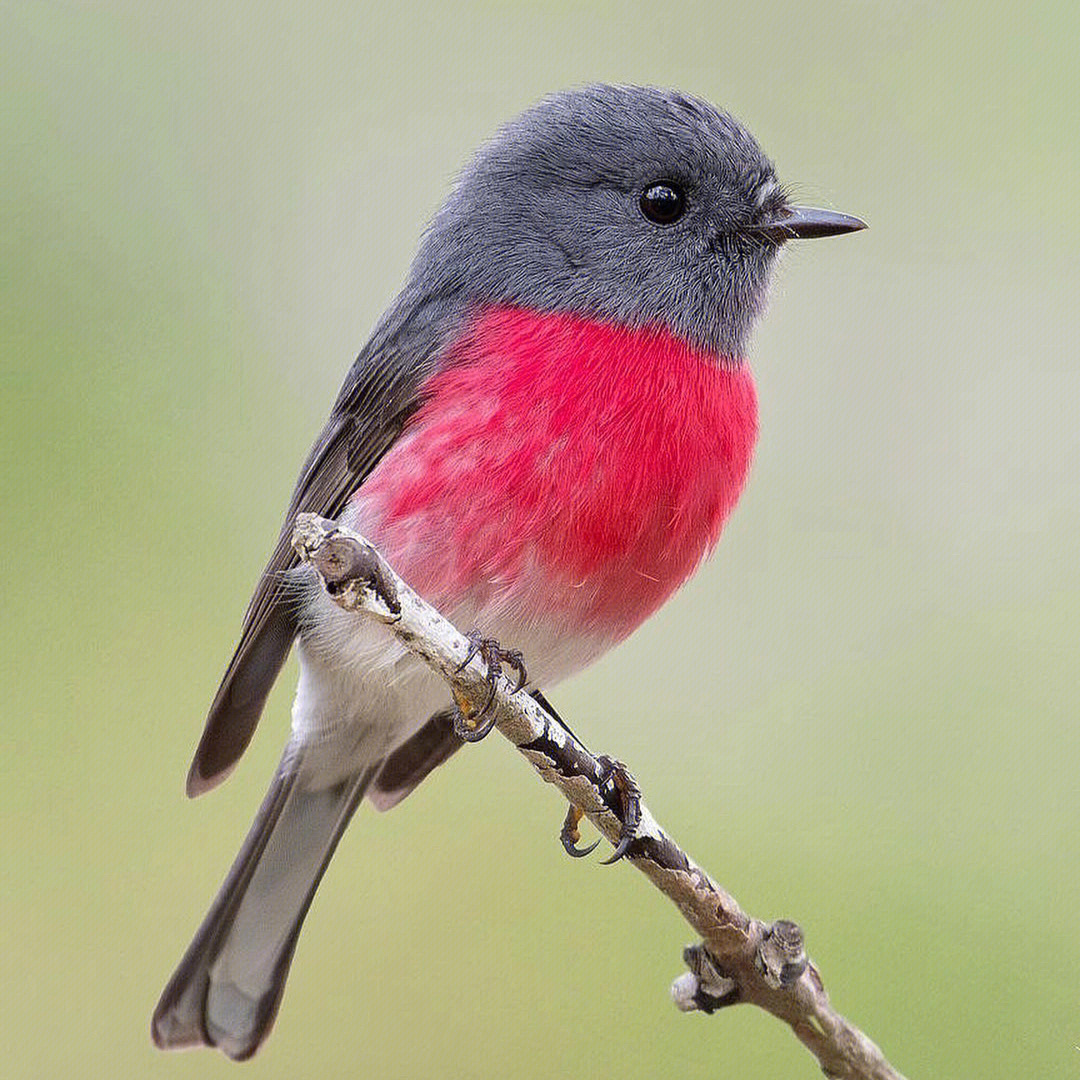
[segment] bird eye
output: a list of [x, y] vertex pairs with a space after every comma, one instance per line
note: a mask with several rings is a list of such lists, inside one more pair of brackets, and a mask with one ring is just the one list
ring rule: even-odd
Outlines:
[[642, 214], [650, 221], [659, 225], [671, 224], [683, 215], [686, 203], [684, 193], [680, 187], [668, 180], [650, 185], [642, 195], [639, 203]]

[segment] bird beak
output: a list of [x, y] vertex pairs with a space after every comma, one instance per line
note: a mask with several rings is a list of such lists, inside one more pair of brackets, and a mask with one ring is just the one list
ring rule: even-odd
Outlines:
[[828, 210], [801, 206], [788, 206], [781, 209], [777, 215], [769, 221], [746, 227], [743, 231], [758, 235], [763, 235], [781, 243], [787, 240], [830, 236], [857, 231], [867, 228], [867, 223], [856, 217]]

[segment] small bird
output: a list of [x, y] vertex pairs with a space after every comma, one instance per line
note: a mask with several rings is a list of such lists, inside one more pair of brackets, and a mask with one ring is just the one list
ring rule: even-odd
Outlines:
[[[588, 665], [635, 629], [683, 584], [714, 546], [747, 478], [757, 434], [756, 389], [745, 359], [748, 332], [763, 306], [774, 257], [787, 240], [845, 233], [866, 227], [857, 217], [793, 205], [758, 143], [734, 117], [698, 98], [671, 89], [595, 85], [550, 95], [508, 124], [474, 156], [427, 230], [403, 287], [360, 352], [302, 469], [278, 540], [248, 608], [238, 645], [211, 707], [186, 783], [190, 797], [207, 791], [228, 776], [251, 739], [271, 686], [294, 645], [301, 665], [289, 740], [262, 806], [219, 894], [160, 999], [152, 1021], [153, 1040], [162, 1049], [212, 1045], [237, 1060], [252, 1056], [271, 1030], [304, 916], [340, 837], [364, 796], [380, 811], [393, 807], [464, 742], [445, 684], [380, 625], [336, 606], [290, 549], [291, 524], [300, 511], [336, 518], [369, 538], [410, 585], [462, 629], [474, 628], [489, 664], [521, 650], [531, 691], [539, 693]], [[383, 210], [387, 184], [372, 180], [360, 196]]]

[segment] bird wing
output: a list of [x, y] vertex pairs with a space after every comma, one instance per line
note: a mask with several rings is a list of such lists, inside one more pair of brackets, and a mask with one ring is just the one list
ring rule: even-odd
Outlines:
[[437, 363], [440, 336], [434, 329], [450, 320], [438, 318], [438, 302], [431, 298], [423, 308], [394, 319], [397, 329], [378, 330], [350, 369], [324, 429], [318, 437], [300, 473], [276, 546], [259, 580], [246, 613], [240, 639], [213, 702], [187, 778], [187, 792], [191, 797], [205, 792], [225, 778], [248, 745], [269, 692], [289, 652], [297, 630], [297, 613], [289, 598], [286, 574], [298, 561], [290, 543], [294, 519], [302, 511], [336, 518], [350, 497], [398, 437], [407, 420], [421, 401], [420, 387]]

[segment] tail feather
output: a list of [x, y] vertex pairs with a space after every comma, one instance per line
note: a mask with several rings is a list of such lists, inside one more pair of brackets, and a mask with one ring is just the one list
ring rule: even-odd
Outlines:
[[165, 1050], [201, 1045], [215, 1046], [238, 1061], [250, 1057], [270, 1032], [277, 1011], [299, 932], [321, 877], [344, 830], [382, 761], [366, 764], [331, 785], [317, 784], [318, 770], [305, 761], [305, 747], [290, 744], [246, 840], [212, 906], [161, 997], [152, 1019], [153, 1042]]

